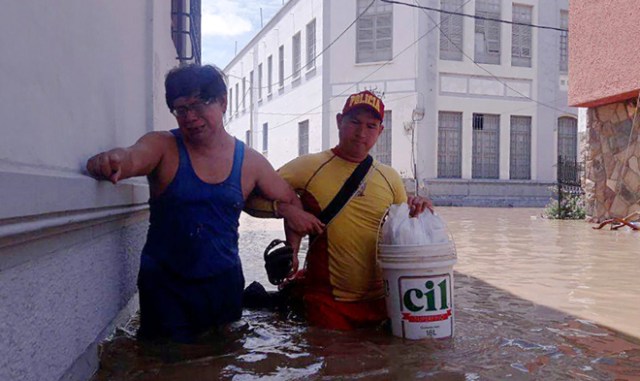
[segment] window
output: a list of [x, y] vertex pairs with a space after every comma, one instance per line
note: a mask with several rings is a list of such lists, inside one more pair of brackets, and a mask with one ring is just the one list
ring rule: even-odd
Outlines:
[[392, 114], [391, 110], [385, 110], [383, 124], [384, 128], [378, 139], [376, 143], [370, 152], [371, 156], [377, 160], [381, 163], [391, 166], [392, 160]]
[[292, 37], [292, 70], [293, 78], [299, 78], [300, 74], [301, 64], [301, 33], [299, 32]]
[[575, 118], [567, 117], [562, 117], [558, 119], [558, 155], [563, 157], [563, 159], [570, 161], [577, 161], [577, 121]]
[[267, 68], [267, 92], [268, 94], [272, 94], [272, 83], [273, 75], [272, 77], [273, 65], [273, 58], [271, 54], [268, 58], [267, 63], [268, 63]]
[[[501, 26], [500, 22], [481, 19], [475, 19], [475, 62], [479, 63], [496, 64], [500, 64], [500, 54]], [[500, 19], [501, 11], [500, 0], [476, 0], [476, 16], [488, 18]]]
[[310, 121], [306, 120], [298, 123], [298, 144], [299, 148], [298, 153], [299, 156], [304, 155], [309, 153], [309, 122]]
[[[512, 27], [512, 66], [527, 67], [531, 67], [531, 63], [532, 31], [532, 27], [528, 26], [514, 24]], [[517, 22], [531, 24], [532, 20], [532, 7], [523, 5], [514, 4], [512, 10], [513, 8], [512, 21]]]
[[[463, 16], [441, 13], [440, 16], [440, 59], [461, 61], [463, 56], [462, 50], [463, 48]], [[462, 12], [463, 4], [462, 0], [441, 0], [441, 9], [453, 12]]]
[[262, 132], [263, 132], [262, 137], [262, 145], [263, 153], [265, 153], [265, 155], [268, 151], [268, 123], [264, 123], [263, 125]]
[[283, 45], [279, 47], [279, 87], [280, 89], [284, 88], [284, 47]]
[[246, 77], [243, 77], [242, 80], [242, 107], [244, 111], [246, 108]]
[[232, 115], [233, 113], [233, 89], [230, 85], [229, 89], [228, 102], [228, 109], [229, 115]]
[[531, 179], [531, 117], [527, 116], [511, 116], [510, 141], [510, 179]]
[[392, 59], [393, 16], [392, 5], [377, 0], [369, 7], [371, 0], [358, 0], [356, 17], [369, 8], [357, 21], [356, 42], [356, 63], [386, 61]]
[[253, 95], [255, 90], [254, 85], [254, 72], [252, 71], [250, 71], [249, 78], [249, 89], [248, 94], [250, 107], [253, 106]]
[[477, 114], [473, 114], [473, 139], [472, 178], [480, 178], [499, 179], [499, 115]]
[[307, 24], [306, 29], [306, 56], [307, 60], [306, 69], [310, 70], [315, 67], [316, 47], [316, 19], [314, 19], [309, 23]]
[[245, 144], [249, 147], [253, 146], [252, 145], [251, 136], [251, 130], [246, 130], [245, 135]]
[[239, 106], [239, 85], [240, 84], [236, 83], [235, 88], [235, 93], [236, 115], [238, 112], [240, 107]]
[[263, 90], [262, 92], [263, 82], [263, 68], [262, 64], [259, 64], [258, 67], [258, 85], [257, 89], [258, 97], [259, 100], [262, 100], [262, 96]]
[[[568, 32], [560, 32], [560, 71], [565, 73], [568, 72]], [[568, 11], [562, 10], [560, 14], [560, 27], [564, 29], [568, 29]]]
[[462, 130], [462, 112], [439, 112], [438, 117], [438, 165], [437, 169], [439, 178], [461, 178], [461, 172]]

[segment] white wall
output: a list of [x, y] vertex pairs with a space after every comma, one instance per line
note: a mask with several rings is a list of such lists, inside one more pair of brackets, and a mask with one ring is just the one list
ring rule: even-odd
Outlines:
[[[148, 130], [172, 128], [173, 121], [164, 104], [163, 74], [177, 63], [170, 35], [170, 3], [149, 0], [132, 2], [124, 0], [90, 3], [79, 0], [51, 3], [34, 0], [4, 3], [0, 18], [0, 50], [4, 51], [0, 65], [0, 112], [3, 116], [0, 144], [0, 251], [0, 326], [0, 380], [57, 380], [66, 374], [70, 378], [86, 379], [95, 365], [95, 343], [133, 296], [140, 248], [145, 239], [147, 187], [143, 178], [116, 186], [93, 180], [84, 174], [84, 164], [91, 155], [114, 146], [128, 146]], [[88, 350], [93, 357], [77, 360]]]

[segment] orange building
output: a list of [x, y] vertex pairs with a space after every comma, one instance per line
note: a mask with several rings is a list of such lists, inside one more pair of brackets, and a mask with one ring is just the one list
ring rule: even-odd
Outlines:
[[570, 0], [569, 25], [569, 105], [587, 108], [587, 140], [585, 150], [586, 179], [585, 188], [588, 214], [594, 222], [613, 217], [623, 217], [640, 210], [640, 156], [638, 96], [640, 91], [640, 49], [637, 43], [637, 22], [640, 18], [640, 8], [637, 0], [596, 1]]

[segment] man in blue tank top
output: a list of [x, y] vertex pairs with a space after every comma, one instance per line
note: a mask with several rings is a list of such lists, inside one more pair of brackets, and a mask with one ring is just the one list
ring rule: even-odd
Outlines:
[[[300, 201], [287, 183], [281, 179], [264, 157], [226, 132], [222, 119], [227, 107], [227, 90], [223, 73], [214, 66], [187, 65], [170, 71], [165, 79], [166, 101], [169, 109], [176, 118], [179, 128], [168, 132], [159, 131], [147, 133], [129, 148], [117, 148], [98, 154], [87, 161], [87, 171], [97, 179], [116, 182], [135, 176], [147, 176], [150, 187], [150, 223], [146, 242], [142, 254], [138, 281], [141, 315], [139, 336], [143, 338], [169, 338], [175, 341], [192, 342], [203, 331], [240, 319], [244, 281], [238, 250], [238, 235], [239, 217], [249, 194], [256, 190], [269, 199], [301, 206]], [[323, 225], [311, 214], [300, 212], [294, 220], [286, 221], [291, 228], [302, 233], [321, 232]]]

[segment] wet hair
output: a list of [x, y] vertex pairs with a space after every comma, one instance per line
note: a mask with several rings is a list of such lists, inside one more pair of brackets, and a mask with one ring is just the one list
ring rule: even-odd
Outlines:
[[195, 64], [190, 64], [177, 67], [168, 72], [165, 79], [166, 103], [170, 110], [173, 110], [173, 104], [177, 98], [195, 96], [204, 101], [209, 100], [216, 100], [225, 95], [227, 91], [226, 80], [225, 76], [221, 69], [213, 65], [206, 65], [202, 66]]

